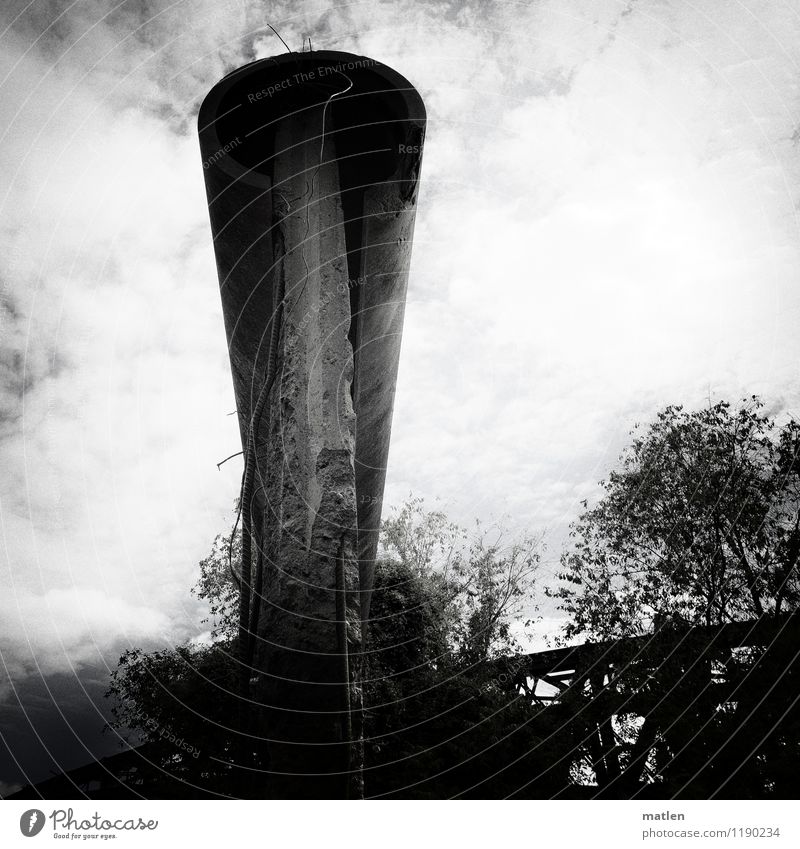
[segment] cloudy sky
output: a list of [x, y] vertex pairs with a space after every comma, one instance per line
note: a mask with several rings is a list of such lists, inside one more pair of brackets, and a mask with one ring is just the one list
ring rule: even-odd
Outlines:
[[196, 110], [209, 87], [234, 66], [285, 50], [266, 25], [272, 24], [294, 50], [310, 35], [315, 47], [366, 54], [400, 70], [422, 93], [429, 116], [386, 499], [391, 506], [413, 491], [463, 523], [508, 515], [511, 525], [548, 532], [548, 565], [557, 560], [565, 529], [616, 459], [631, 427], [671, 401], [694, 405], [759, 393], [773, 412], [800, 412], [800, 237], [800, 10], [789, 0], [541, 0], [537, 2], [269, 2], [198, 0], [4, 0], [0, 23], [0, 611], [0, 730], [0, 782], [42, 778], [53, 763], [72, 765], [113, 742], [84, 729], [102, 726], [97, 697], [124, 647], [172, 644], [198, 635], [199, 610], [187, 592], [214, 536], [228, 525], [242, 467], [215, 464], [239, 447], [234, 405], [196, 134]]

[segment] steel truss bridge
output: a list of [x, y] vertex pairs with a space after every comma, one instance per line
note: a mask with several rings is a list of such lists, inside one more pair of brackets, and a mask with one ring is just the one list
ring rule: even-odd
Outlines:
[[756, 796], [766, 788], [781, 794], [782, 764], [800, 738], [800, 613], [710, 626], [664, 625], [653, 634], [562, 648], [502, 659], [496, 663], [496, 682], [528, 700], [532, 708], [557, 716], [565, 733], [574, 733], [584, 763], [593, 773], [599, 796], [622, 797], [652, 794], [659, 782], [663, 793], [699, 798], [706, 793], [725, 795], [725, 787], [734, 783], [740, 796], [749, 781]]

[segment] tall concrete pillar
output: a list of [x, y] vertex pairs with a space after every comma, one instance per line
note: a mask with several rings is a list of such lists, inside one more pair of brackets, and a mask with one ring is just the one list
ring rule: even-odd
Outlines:
[[243, 554], [240, 630], [244, 731], [251, 735], [245, 753], [266, 741], [270, 779], [262, 792], [276, 797], [360, 795], [360, 667], [378, 539], [425, 121], [424, 105], [413, 87], [396, 72], [366, 57], [326, 51], [285, 55], [253, 63], [230, 74], [213, 88], [200, 108], [199, 135], [245, 464], [242, 492]]

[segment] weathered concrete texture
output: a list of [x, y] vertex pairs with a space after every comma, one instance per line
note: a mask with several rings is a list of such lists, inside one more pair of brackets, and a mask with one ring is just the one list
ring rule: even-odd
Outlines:
[[[276, 149], [284, 152], [276, 159], [273, 196], [277, 217], [276, 237], [281, 255], [277, 264], [285, 294], [275, 382], [269, 403], [270, 428], [265, 466], [260, 463], [257, 476], [264, 481], [268, 508], [265, 515], [263, 587], [254, 587], [260, 602], [254, 667], [259, 671], [259, 684], [254, 693], [268, 708], [268, 735], [272, 741], [270, 767], [277, 772], [303, 774], [342, 770], [347, 763], [344, 708], [349, 677], [342, 665], [342, 648], [357, 656], [360, 646], [359, 580], [357, 561], [357, 521], [355, 471], [355, 417], [351, 397], [353, 355], [349, 339], [350, 317], [344, 234], [337, 170], [331, 144], [326, 146], [320, 166], [321, 107], [282, 123], [276, 138]], [[349, 647], [340, 646], [336, 593], [337, 571], [342, 568], [346, 593], [345, 614]]]
[[[275, 57], [236, 70], [211, 90], [200, 111], [200, 140], [243, 448], [250, 457], [250, 428], [254, 427], [256, 465], [252, 500], [253, 534], [260, 556], [253, 557], [251, 602], [243, 591], [243, 620], [254, 633], [253, 682], [249, 696], [264, 711], [242, 727], [267, 741], [271, 769], [277, 774], [266, 795], [341, 797], [344, 783], [335, 773], [358, 772], [361, 734], [359, 672], [383, 497], [425, 114], [419, 95], [399, 74], [368, 58], [326, 51]], [[346, 792], [358, 796], [358, 777]], [[305, 773], [329, 778], [301, 780]]]

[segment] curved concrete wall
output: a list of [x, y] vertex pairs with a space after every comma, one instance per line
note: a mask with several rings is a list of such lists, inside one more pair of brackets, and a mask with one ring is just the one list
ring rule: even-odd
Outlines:
[[[352, 688], [347, 704], [359, 704], [353, 659], [360, 652], [363, 621], [368, 617], [389, 446], [425, 121], [423, 102], [408, 81], [389, 68], [364, 56], [327, 51], [281, 55], [247, 65], [219, 81], [202, 104], [199, 119], [200, 143], [243, 449], [254, 423], [256, 484], [253, 500], [253, 534], [263, 558], [263, 572], [254, 573], [255, 670], [263, 700], [275, 712], [270, 725], [287, 743], [315, 742], [305, 762], [295, 745], [283, 753], [273, 741], [272, 759], [292, 761], [298, 772], [341, 770], [341, 758], [321, 764], [319, 744], [341, 739], [342, 684]], [[346, 594], [346, 638], [340, 633], [334, 563], [340, 563]], [[341, 655], [350, 653], [351, 681], [343, 681]], [[266, 393], [264, 385], [271, 370], [278, 374]], [[259, 397], [264, 409], [252, 423]]]

